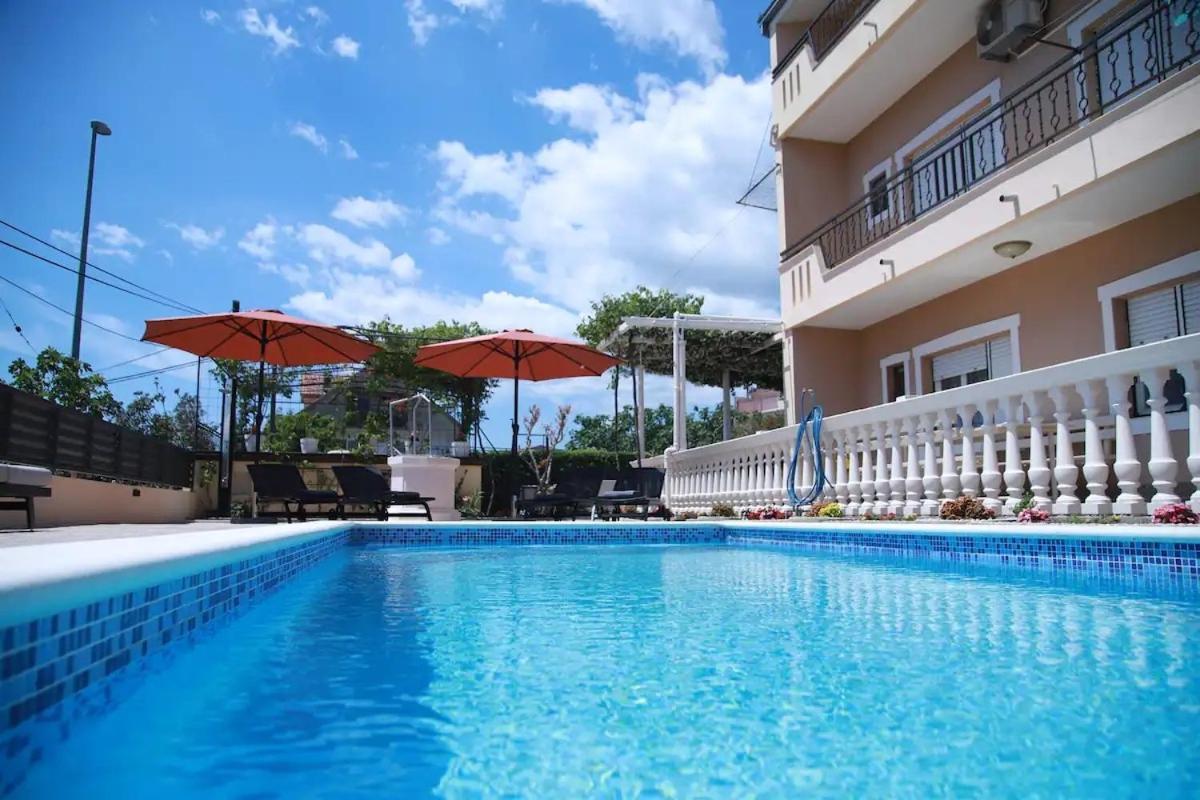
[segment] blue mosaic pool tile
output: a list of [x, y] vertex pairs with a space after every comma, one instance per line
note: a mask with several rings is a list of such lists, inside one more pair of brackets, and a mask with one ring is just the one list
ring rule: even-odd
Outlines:
[[535, 524], [473, 525], [468, 523], [462, 525], [423, 526], [419, 524], [362, 526], [351, 530], [350, 544], [453, 547], [458, 546], [652, 544], [687, 544], [718, 543], [725, 541], [725, 532], [718, 527], [704, 524], [648, 523], [636, 525], [592, 524], [575, 524], [565, 525]]
[[93, 602], [41, 618], [6, 627], [0, 633], [0, 748], [5, 758], [0, 794], [8, 794], [16, 787], [29, 766], [39, 760], [45, 748], [68, 737], [72, 720], [107, 711], [134, 682], [135, 673], [148, 666], [151, 658], [217, 624], [231, 619], [252, 602], [346, 545], [349, 537], [345, 529], [306, 542]]
[[928, 560], [1015, 566], [1039, 570], [1075, 572], [1119, 578], [1139, 578], [1196, 585], [1200, 583], [1200, 543], [1112, 537], [1090, 538], [980, 534], [941, 534], [932, 532], [863, 530], [832, 525], [798, 526], [792, 527], [769, 527], [760, 531], [745, 528], [729, 529], [727, 542], [731, 544], [767, 544], [824, 551], [897, 555]]

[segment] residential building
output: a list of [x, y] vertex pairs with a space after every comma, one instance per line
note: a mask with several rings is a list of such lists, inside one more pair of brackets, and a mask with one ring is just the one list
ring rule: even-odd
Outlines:
[[[857, 513], [937, 513], [939, 500], [974, 495], [1002, 514], [1030, 491], [1037, 506], [1063, 513], [1144, 513], [1184, 497], [1200, 506], [1200, 97], [1200, 0], [775, 0], [759, 20], [770, 42], [786, 398], [792, 423], [802, 391], [812, 392], [826, 415], [825, 465], [804, 464], [807, 479], [827, 465], [830, 483], [823, 493]], [[674, 454], [676, 507], [704, 506], [712, 493], [742, 504], [784, 500], [781, 467], [791, 454], [786, 429], [775, 437]]]

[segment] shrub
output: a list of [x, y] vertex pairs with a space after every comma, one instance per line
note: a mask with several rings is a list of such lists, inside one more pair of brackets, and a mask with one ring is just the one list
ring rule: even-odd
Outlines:
[[975, 498], [964, 497], [945, 501], [940, 508], [940, 518], [948, 520], [985, 520], [994, 518], [994, 512], [986, 508], [981, 500]]
[[713, 504], [710, 511], [710, 516], [729, 518], [732, 518], [736, 516], [733, 506], [727, 503], [719, 502]]
[[1200, 516], [1187, 505], [1183, 503], [1175, 503], [1157, 509], [1153, 514], [1153, 522], [1163, 524], [1195, 524], [1200, 523]]
[[790, 518], [793, 514], [790, 510], [778, 507], [770, 506], [766, 506], [745, 510], [742, 517], [749, 520], [782, 520]]
[[698, 516], [696, 512], [692, 511], [681, 511], [672, 514], [670, 518], [676, 521], [696, 520]]
[[821, 507], [821, 511], [817, 511], [817, 516], [829, 519], [837, 519], [846, 513], [842, 508], [840, 503], [826, 503]]
[[1044, 523], [1049, 522], [1050, 518], [1049, 512], [1037, 508], [1031, 507], [1023, 510], [1018, 513], [1017, 518], [1018, 522], [1027, 523]]
[[1033, 507], [1034, 505], [1034, 499], [1032, 493], [1028, 490], [1024, 492], [1022, 499], [1013, 506], [1014, 513], [1018, 515], [1022, 512]]

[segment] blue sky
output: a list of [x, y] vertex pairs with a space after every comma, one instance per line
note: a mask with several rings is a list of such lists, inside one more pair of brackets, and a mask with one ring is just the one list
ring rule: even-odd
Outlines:
[[[770, 111], [766, 45], [753, 22], [760, 9], [741, 0], [409, 0], [365, 2], [79, 2], [0, 2], [0, 98], [7, 112], [0, 155], [0, 217], [70, 251], [78, 248], [90, 119], [104, 119], [115, 133], [99, 142], [90, 261], [204, 311], [224, 310], [235, 297], [246, 307], [271, 307], [333, 323], [358, 323], [387, 316], [410, 325], [448, 318], [569, 335], [592, 299], [642, 283], [704, 293], [710, 312], [777, 316], [775, 216], [733, 205], [750, 178]], [[184, 358], [85, 325], [83, 357], [112, 378], [180, 363]], [[0, 295], [36, 350], [51, 344], [69, 350], [71, 319], [4, 283]], [[174, 311], [91, 283], [84, 316], [137, 339], [144, 319]], [[2, 247], [0, 274], [61, 307], [73, 307], [74, 276]], [[546, 406], [570, 401], [578, 414], [610, 408], [599, 381], [566, 381], [531, 386], [522, 396]], [[0, 359], [31, 353], [6, 316], [0, 318]], [[487, 430], [504, 438], [507, 390], [499, 392]], [[0, 237], [69, 264], [69, 260], [4, 228]], [[167, 390], [191, 385], [195, 372], [184, 369], [159, 376]], [[651, 401], [668, 400], [666, 380], [648, 384]], [[119, 384], [122, 395], [150, 385], [148, 378]], [[690, 399], [712, 403], [717, 393], [702, 389]]]

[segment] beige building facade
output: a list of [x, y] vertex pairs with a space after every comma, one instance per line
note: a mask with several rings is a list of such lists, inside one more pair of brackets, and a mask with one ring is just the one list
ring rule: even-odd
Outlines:
[[[1200, 380], [1190, 379], [1200, 359], [1200, 1], [1186, 0], [774, 0], [758, 21], [770, 42], [786, 398], [791, 423], [809, 392], [829, 416], [828, 462], [826, 496], [868, 513], [936, 513], [937, 501], [976, 495], [1001, 513], [1030, 491], [1046, 510], [1143, 513], [1182, 498], [1200, 504]], [[784, 498], [780, 473], [792, 450], [781, 433], [777, 443], [745, 443], [675, 456], [675, 506], [703, 508], [710, 498], [747, 504]]]

